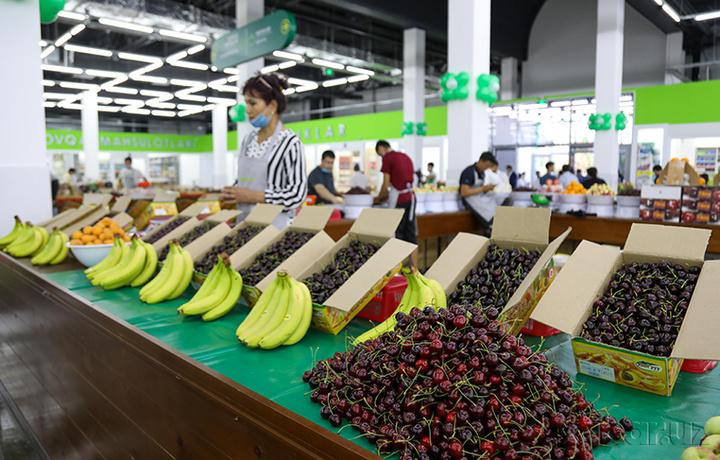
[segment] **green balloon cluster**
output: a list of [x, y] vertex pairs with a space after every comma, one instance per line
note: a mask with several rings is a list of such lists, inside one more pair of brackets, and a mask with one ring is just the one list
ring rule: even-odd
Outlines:
[[65, 6], [65, 0], [39, 0], [40, 12], [40, 20], [42, 24], [49, 24], [55, 21], [59, 12], [63, 10]]
[[606, 130], [610, 130], [612, 127], [612, 116], [609, 112], [604, 114], [594, 114], [589, 117], [589, 129], [597, 131]]
[[414, 130], [414, 123], [412, 122], [403, 122], [402, 124], [401, 131], [401, 135], [412, 135]]
[[627, 122], [628, 120], [625, 114], [621, 112], [622, 113], [618, 113], [615, 117], [615, 129], [618, 130], [624, 130], [627, 126]]
[[246, 120], [245, 106], [241, 104], [237, 104], [229, 108], [229, 114], [231, 121], [236, 122], [241, 122]]
[[422, 136], [426, 136], [428, 130], [428, 126], [427, 123], [421, 122], [423, 123], [417, 123], [416, 126], [416, 131], [417, 135]]
[[461, 72], [457, 74], [449, 73], [444, 74], [440, 79], [441, 89], [440, 95], [443, 102], [448, 102], [452, 100], [462, 100], [467, 98], [469, 94], [467, 86], [470, 80], [470, 75], [466, 72]]
[[499, 79], [496, 75], [482, 74], [477, 78], [478, 88], [476, 98], [487, 103], [490, 105], [497, 101], [498, 97], [497, 93], [500, 88]]

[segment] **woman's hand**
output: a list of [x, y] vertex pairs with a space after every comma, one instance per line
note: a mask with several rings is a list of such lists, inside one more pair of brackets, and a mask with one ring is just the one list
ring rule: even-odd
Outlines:
[[265, 202], [265, 195], [263, 191], [254, 191], [243, 187], [225, 186], [221, 193], [221, 200], [225, 203], [231, 204], [244, 203], [261, 203]]

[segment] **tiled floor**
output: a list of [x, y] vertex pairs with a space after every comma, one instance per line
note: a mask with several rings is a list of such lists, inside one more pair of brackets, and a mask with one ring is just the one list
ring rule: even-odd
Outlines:
[[4, 388], [0, 382], [0, 460], [45, 460], [50, 458], [44, 451], [17, 409]]

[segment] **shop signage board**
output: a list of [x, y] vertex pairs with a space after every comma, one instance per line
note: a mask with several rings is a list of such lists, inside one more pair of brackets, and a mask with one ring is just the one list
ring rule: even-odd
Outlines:
[[[104, 151], [139, 151], [162, 152], [199, 153], [212, 152], [212, 138], [208, 135], [199, 136], [185, 135], [162, 134], [126, 133], [120, 132], [99, 132], [99, 150]], [[47, 129], [46, 134], [46, 147], [51, 150], [83, 150], [82, 132], [78, 130], [63, 130]]]
[[227, 33], [214, 42], [211, 52], [211, 63], [221, 69], [232, 67], [287, 47], [293, 41], [296, 30], [296, 20], [292, 14], [284, 10], [280, 10]]

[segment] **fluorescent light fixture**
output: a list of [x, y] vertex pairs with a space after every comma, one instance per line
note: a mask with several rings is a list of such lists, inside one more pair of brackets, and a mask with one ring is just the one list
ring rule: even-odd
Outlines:
[[573, 100], [572, 103], [573, 106], [578, 106], [587, 105], [588, 103], [589, 102], [585, 99], [579, 99], [577, 100]]
[[66, 109], [77, 110], [81, 110], [83, 109], [83, 105], [81, 104], [74, 104], [68, 103], [70, 104], [58, 104], [58, 107]]
[[186, 51], [182, 51], [177, 53], [176, 53], [167, 57], [166, 61], [170, 63], [170, 62], [179, 60], [183, 59], [188, 56], [188, 52]]
[[55, 46], [58, 47], [62, 46], [64, 44], [70, 40], [70, 39], [74, 36], [69, 33], [66, 33], [61, 36], [55, 41]]
[[166, 84], [168, 81], [168, 79], [164, 77], [151, 76], [145, 75], [134, 75], [136, 76], [131, 76], [131, 79], [136, 81], [147, 82], [157, 84]]
[[112, 19], [105, 18], [101, 18], [97, 21], [103, 25], [130, 30], [143, 33], [149, 34], [153, 33], [153, 28], [151, 27], [119, 21]]
[[344, 69], [344, 65], [342, 64], [322, 59], [314, 58], [313, 60], [312, 58], [312, 63], [318, 66], [331, 68], [334, 69], [338, 70], [342, 70]]
[[318, 85], [314, 83], [311, 85], [301, 86], [297, 88], [296, 87], [296, 92], [299, 93], [314, 90], [318, 88]]
[[678, 14], [669, 4], [665, 3], [662, 6], [662, 10], [676, 22], [680, 22], [681, 20], [680, 16]]
[[42, 81], [42, 85], [45, 86], [51, 87], [55, 85], [55, 82], [51, 80], [47, 80], [43, 79]]
[[237, 104], [237, 100], [228, 98], [212, 97], [208, 97], [206, 101], [213, 104], [226, 105], [233, 105]]
[[97, 109], [98, 112], [106, 112], [115, 113], [119, 112], [121, 108], [116, 106], [98, 106]]
[[297, 65], [297, 61], [287, 61], [283, 62], [278, 65], [279, 69], [286, 69], [294, 66]]
[[102, 85], [101, 89], [108, 92], [123, 94], [132, 95], [136, 95], [138, 94], [138, 90], [134, 88], [129, 88], [114, 86], [106, 86]]
[[229, 77], [228, 77], [227, 81], [229, 82], [227, 83], [237, 82], [239, 79], [239, 75], [233, 75]]
[[119, 78], [126, 77], [125, 73], [119, 72], [109, 71], [92, 69], [88, 69], [84, 71], [88, 75], [99, 77], [108, 78]]
[[210, 70], [213, 72], [218, 72], [218, 68], [217, 67], [213, 65], [213, 66], [210, 67]]
[[347, 78], [337, 78], [339, 79], [328, 80], [323, 82], [322, 85], [324, 87], [330, 87], [342, 85], [347, 83], [348, 82]]
[[50, 45], [41, 52], [40, 57], [42, 59], [44, 59], [54, 52], [56, 49], [56, 47], [52, 45]]
[[43, 107], [48, 108], [54, 108], [56, 105], [56, 103], [47, 101], [44, 101], [42, 104]]
[[283, 94], [286, 95], [290, 95], [295, 94], [296, 90], [293, 88], [290, 88], [283, 90]]
[[133, 105], [142, 106], [144, 105], [144, 101], [139, 99], [115, 98], [114, 101], [115, 104], [128, 105]]
[[720, 18], [720, 10], [716, 11], [710, 12], [696, 15], [694, 18], [696, 21], [703, 21]]
[[290, 84], [291, 84], [299, 86], [307, 86], [311, 85], [316, 84], [315, 82], [307, 80], [291, 77], [287, 79]]
[[95, 84], [91, 84], [75, 82], [59, 82], [60, 87], [65, 88], [73, 89], [88, 90], [98, 90], [99, 86]]
[[112, 57], [113, 52], [108, 50], [68, 44], [65, 47], [66, 50], [79, 53], [94, 55], [105, 57]]
[[46, 99], [53, 99], [64, 100], [69, 98], [75, 96], [74, 94], [66, 93], [65, 93], [44, 92], [42, 96]]
[[78, 75], [83, 73], [83, 70], [79, 68], [73, 67], [58, 66], [54, 65], [42, 64], [41, 69], [45, 71], [58, 72]]
[[172, 111], [164, 110], [152, 110], [151, 113], [153, 116], [170, 117], [174, 117], [176, 116], [176, 112]]
[[188, 33], [178, 32], [172, 30], [164, 29], [159, 30], [160, 35], [178, 39], [196, 42], [203, 43], [207, 42], [207, 37]]
[[203, 111], [208, 111], [212, 110], [216, 107], [215, 104], [208, 104], [203, 106]]
[[126, 113], [141, 115], [150, 115], [151, 111], [148, 109], [144, 109], [132, 107], [127, 107], [122, 109], [123, 112]]
[[157, 101], [159, 100], [154, 99], [150, 99], [146, 101], [146, 105], [153, 108], [160, 109], [175, 109], [176, 105], [174, 103], [162, 102]]
[[239, 70], [238, 69], [233, 67], [231, 67], [223, 69], [223, 72], [232, 75], [237, 75], [239, 74]]
[[225, 78], [221, 78], [221, 79], [214, 80], [208, 83], [208, 86], [212, 88], [213, 87], [219, 85], [223, 85], [227, 83], [229, 79]]
[[624, 102], [620, 102], [619, 105], [621, 107], [629, 107], [633, 106], [633, 102], [631, 101], [622, 101]]
[[109, 97], [97, 97], [97, 103], [107, 105], [112, 103], [113, 101], [113, 99]]
[[366, 69], [356, 67], [352, 66], [346, 66], [345, 70], [349, 71], [350, 72], [362, 74], [370, 76], [376, 75], [373, 71]]
[[570, 106], [572, 102], [568, 101], [554, 101], [556, 102], [551, 102], [550, 106], [553, 107], [563, 107]]
[[390, 72], [391, 76], [398, 76], [402, 75], [403, 72], [402, 69], [396, 68]]
[[662, 6], [664, 2], [664, 0], [654, 0], [657, 5]]
[[207, 97], [198, 95], [185, 93], [179, 94], [182, 92], [179, 92], [174, 95], [179, 99], [197, 102], [205, 102]]
[[349, 83], [353, 83], [362, 81], [370, 79], [368, 75], [357, 75], [355, 76], [350, 77], [347, 79]]
[[177, 104], [177, 109], [187, 111], [195, 111], [199, 112], [203, 110], [203, 107], [198, 105], [184, 104]]
[[183, 86], [193, 87], [198, 86], [205, 86], [205, 83], [198, 81], [189, 80], [181, 79], [171, 79], [170, 82], [172, 85]]
[[175, 61], [169, 62], [171, 66], [178, 67], [186, 68], [195, 70], [206, 71], [208, 70], [209, 66], [205, 64], [185, 61], [179, 60], [181, 61]]
[[39, 43], [40, 47], [44, 47], [48, 45], [48, 42], [44, 40], [40, 40]]
[[224, 85], [218, 86], [216, 85], [211, 88], [221, 92], [231, 92], [236, 93], [240, 91], [240, 90], [241, 89], [236, 86]]
[[67, 11], [60, 11], [56, 16], [61, 17], [67, 19], [79, 21], [84, 21], [87, 17], [83, 14]]
[[205, 45], [197, 45], [188, 49], [187, 52], [188, 55], [192, 55], [202, 51], [205, 49]]
[[273, 56], [280, 58], [293, 60], [297, 61], [301, 61], [303, 60], [303, 56], [298, 54], [285, 51], [277, 50], [273, 52]]
[[162, 59], [157, 57], [142, 55], [130, 53], [121, 52], [117, 54], [119, 59], [129, 60], [138, 62], [142, 62], [153, 63], [162, 62]]
[[260, 73], [264, 74], [274, 72], [280, 69], [278, 65], [271, 65], [266, 67], [265, 67], [260, 70]]
[[140, 90], [140, 95], [148, 97], [153, 97], [160, 98], [171, 99], [173, 98], [173, 94], [169, 92], [150, 90], [146, 90], [142, 89], [144, 90]]
[[632, 101], [633, 99], [634, 98], [630, 95], [622, 95], [621, 97], [620, 95], [619, 101], [623, 102], [626, 101]]
[[74, 26], [69, 32], [73, 37], [86, 28], [87, 27], [83, 24], [79, 24], [79, 25]]
[[184, 117], [190, 115], [196, 114], [202, 112], [202, 108], [199, 110], [187, 110], [178, 112], [178, 117]]

